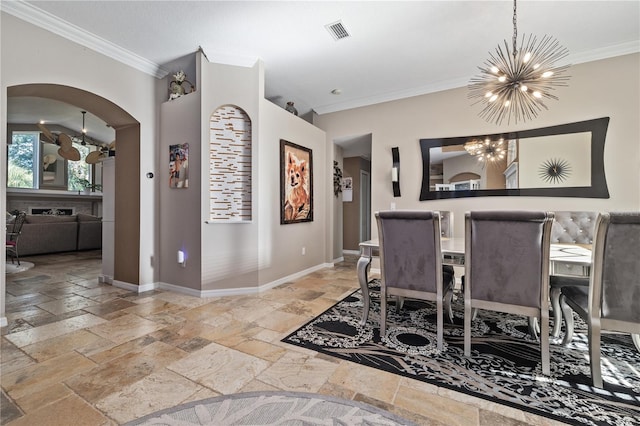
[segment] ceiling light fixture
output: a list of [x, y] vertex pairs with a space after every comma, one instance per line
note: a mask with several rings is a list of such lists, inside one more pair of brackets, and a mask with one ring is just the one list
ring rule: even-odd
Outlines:
[[555, 38], [545, 35], [539, 43], [536, 37], [523, 35], [519, 50], [517, 49], [516, 0], [513, 2], [513, 26], [512, 53], [504, 39], [504, 52], [500, 44], [496, 50], [496, 55], [491, 55], [480, 68], [481, 74], [472, 78], [469, 84], [469, 99], [478, 99], [473, 105], [480, 103], [484, 106], [478, 115], [488, 121], [500, 125], [506, 116], [509, 123], [513, 117], [516, 123], [534, 118], [542, 108], [548, 109], [542, 100], [547, 99], [559, 99], [552, 92], [556, 87], [567, 86], [568, 76], [563, 75], [570, 65], [555, 66], [556, 62], [568, 56], [568, 50], [560, 45]]
[[86, 111], [81, 111], [83, 117], [82, 120], [82, 131], [81, 129], [82, 138], [81, 145], [83, 146], [87, 145], [86, 144], [85, 136], [87, 132], [87, 130], [85, 126], [85, 119]]
[[501, 160], [505, 158], [504, 139], [494, 140], [487, 138], [483, 140], [475, 139], [465, 143], [464, 148], [469, 154], [476, 156], [479, 161], [494, 162]]

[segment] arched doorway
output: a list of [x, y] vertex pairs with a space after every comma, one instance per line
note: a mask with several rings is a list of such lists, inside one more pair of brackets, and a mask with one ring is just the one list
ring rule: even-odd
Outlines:
[[7, 87], [7, 97], [24, 96], [47, 98], [66, 103], [87, 111], [105, 121], [115, 130], [117, 143], [117, 154], [115, 158], [115, 219], [114, 246], [118, 249], [113, 252], [114, 272], [114, 280], [131, 284], [139, 285], [140, 219], [140, 123], [118, 105], [98, 95], [74, 87], [52, 84], [25, 84]]

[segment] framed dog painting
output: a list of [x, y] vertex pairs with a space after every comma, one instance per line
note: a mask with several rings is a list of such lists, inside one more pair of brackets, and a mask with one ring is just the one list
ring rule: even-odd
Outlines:
[[280, 139], [280, 176], [281, 198], [280, 208], [281, 224], [286, 224], [313, 221], [313, 195], [312, 150], [293, 143]]

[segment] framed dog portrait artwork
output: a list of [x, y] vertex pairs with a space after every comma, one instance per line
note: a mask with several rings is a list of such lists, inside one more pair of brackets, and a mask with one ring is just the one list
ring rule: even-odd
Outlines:
[[312, 151], [302, 146], [280, 139], [280, 179], [281, 195], [280, 208], [281, 224], [287, 224], [313, 221], [313, 180]]

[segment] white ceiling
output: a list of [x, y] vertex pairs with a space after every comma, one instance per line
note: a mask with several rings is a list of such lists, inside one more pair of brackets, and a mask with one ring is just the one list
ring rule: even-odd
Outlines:
[[[160, 76], [186, 69], [200, 46], [210, 61], [250, 66], [259, 58], [265, 63], [265, 97], [282, 106], [292, 100], [302, 116], [312, 111], [322, 114], [466, 85], [477, 69], [502, 40], [510, 40], [513, 32], [511, 1], [140, 1], [55, 1], [1, 2], [2, 10], [20, 17], [37, 16], [32, 22], [38, 22], [55, 32], [67, 27], [66, 34], [81, 34], [87, 43], [105, 40], [139, 57], [150, 72]], [[565, 62], [573, 64], [640, 51], [640, 1], [522, 1], [518, 2], [518, 34], [553, 35], [571, 53]], [[351, 36], [336, 42], [325, 26], [340, 20]], [[332, 89], [340, 89], [341, 95], [331, 94]]]

